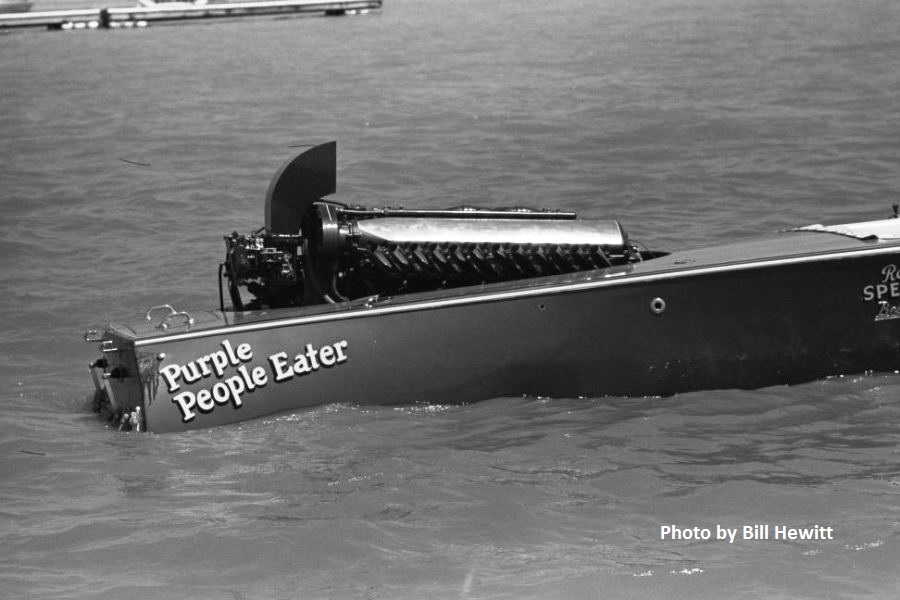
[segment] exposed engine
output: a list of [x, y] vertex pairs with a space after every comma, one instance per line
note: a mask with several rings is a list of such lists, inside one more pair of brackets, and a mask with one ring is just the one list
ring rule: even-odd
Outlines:
[[[464, 208], [447, 210], [366, 209], [319, 201], [304, 219], [299, 234], [273, 234], [263, 230], [246, 236], [236, 232], [226, 237], [225, 275], [228, 279], [232, 303], [236, 310], [293, 306], [342, 301], [376, 295], [384, 296], [602, 268], [638, 259], [617, 221], [576, 221], [575, 214], [521, 209], [504, 210]], [[255, 298], [244, 303], [237, 288], [244, 286]]]
[[[603, 268], [641, 260], [641, 254], [633, 247], [617, 221], [579, 220], [574, 213], [520, 208], [492, 209], [464, 207], [442, 210], [367, 208], [320, 200], [334, 189], [334, 145], [326, 144], [307, 151], [282, 168], [271, 185], [266, 204], [266, 227], [254, 233], [226, 235], [226, 256], [223, 266], [234, 310], [243, 310], [333, 303], [374, 296], [387, 296]], [[245, 287], [253, 298], [245, 301], [239, 288]]]

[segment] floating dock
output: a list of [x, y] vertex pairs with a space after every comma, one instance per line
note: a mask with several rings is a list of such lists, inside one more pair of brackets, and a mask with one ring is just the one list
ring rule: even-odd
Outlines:
[[161, 3], [153, 5], [116, 8], [103, 8], [0, 14], [0, 29], [19, 28], [44, 28], [52, 30], [79, 29], [102, 29], [136, 27], [143, 27], [153, 22], [179, 21], [197, 19], [227, 18], [298, 13], [320, 13], [324, 15], [339, 15], [364, 13], [370, 10], [381, 8], [382, 0], [358, 0], [336, 1], [308, 0], [264, 0], [258, 1], [208, 4], [194, 4], [186, 2]]

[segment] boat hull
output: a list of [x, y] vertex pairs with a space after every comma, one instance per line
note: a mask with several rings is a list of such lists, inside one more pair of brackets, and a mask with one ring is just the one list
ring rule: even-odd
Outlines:
[[369, 404], [460, 403], [505, 396], [664, 396], [701, 389], [748, 388], [804, 382], [833, 375], [900, 369], [900, 318], [890, 310], [900, 301], [900, 283], [893, 281], [900, 259], [900, 244], [844, 239], [834, 235], [804, 233], [674, 254], [632, 266], [406, 297], [366, 301], [311, 310], [293, 309], [262, 314], [209, 313], [199, 324], [167, 330], [118, 328], [107, 335], [102, 389], [107, 389], [122, 408], [141, 407], [147, 430], [165, 432], [208, 427], [330, 403]]

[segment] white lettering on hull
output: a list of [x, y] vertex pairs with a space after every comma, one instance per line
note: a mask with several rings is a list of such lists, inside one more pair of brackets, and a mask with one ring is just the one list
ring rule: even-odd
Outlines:
[[896, 319], [900, 319], [900, 302], [894, 303], [900, 296], [900, 268], [894, 263], [882, 267], [880, 281], [864, 286], [862, 290], [862, 302], [877, 302], [879, 309], [874, 318], [875, 322]]
[[[218, 406], [230, 405], [235, 409], [242, 408], [244, 396], [268, 385], [270, 379], [276, 383], [287, 382], [295, 377], [311, 374], [323, 368], [329, 369], [348, 361], [348, 342], [344, 340], [318, 347], [309, 343], [291, 361], [287, 352], [277, 352], [267, 357], [269, 370], [262, 366], [252, 366], [248, 364], [253, 360], [253, 349], [249, 343], [242, 343], [235, 346], [226, 338], [220, 344], [221, 348], [184, 364], [171, 363], [159, 368], [158, 372], [179, 411], [183, 423], [188, 423], [201, 414], [208, 414]], [[196, 389], [205, 379], [214, 378], [216, 383]], [[182, 390], [183, 386], [193, 388]]]
[[300, 376], [315, 372], [322, 367], [328, 368], [348, 360], [345, 352], [347, 345], [346, 340], [330, 345], [324, 346], [317, 350], [310, 344], [306, 344], [306, 352], [298, 354], [293, 358], [293, 365], [291, 365], [286, 352], [282, 352], [269, 356], [269, 360], [272, 367], [272, 371], [275, 376], [275, 381], [286, 381], [296, 376]]

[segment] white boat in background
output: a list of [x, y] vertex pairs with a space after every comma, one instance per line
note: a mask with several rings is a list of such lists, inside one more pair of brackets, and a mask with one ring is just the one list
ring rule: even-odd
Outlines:
[[29, 12], [34, 4], [27, 0], [0, 0], [0, 13], [18, 13]]

